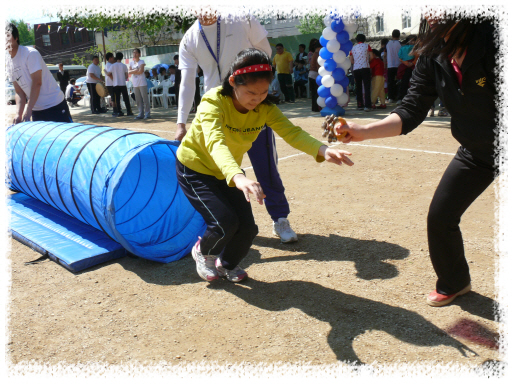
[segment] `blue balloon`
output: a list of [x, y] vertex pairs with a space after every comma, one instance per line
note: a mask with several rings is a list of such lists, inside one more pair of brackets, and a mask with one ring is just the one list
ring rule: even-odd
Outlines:
[[348, 57], [348, 55], [351, 50], [353, 46], [352, 42], [349, 39], [348, 41], [340, 46], [340, 48]]
[[324, 47], [326, 47], [328, 40], [322, 35], [319, 40], [320, 44]]
[[325, 98], [325, 103], [328, 108], [334, 108], [337, 104], [337, 98], [333, 96], [332, 96]]
[[316, 82], [318, 86], [322, 86], [321, 79], [322, 81], [322, 76], [320, 75], [319, 74], [316, 78]]
[[324, 48], [321, 48], [319, 53], [320, 57], [321, 57], [326, 60], [329, 59], [331, 59], [333, 55], [333, 53], [329, 52], [326, 47], [322, 47]]
[[344, 89], [348, 86], [350, 81], [349, 81], [348, 77], [345, 76], [339, 83]]
[[331, 29], [337, 33], [339, 33], [344, 30], [344, 24], [342, 20], [341, 19], [337, 19], [337, 20], [332, 21], [331, 25]]
[[330, 96], [330, 89], [322, 85], [318, 88], [317, 92], [320, 97], [322, 97], [326, 98]]
[[[332, 75], [335, 80], [335, 82], [337, 81], [341, 81], [346, 76], [343, 68], [337, 68], [332, 71]], [[327, 64], [327, 61], [326, 62]]]
[[342, 44], [346, 43], [350, 38], [349, 34], [347, 31], [343, 30], [343, 31], [337, 34], [336, 38], [339, 43]]
[[333, 59], [329, 59], [325, 61], [324, 65], [323, 65], [325, 69], [332, 72], [333, 71], [336, 69], [337, 64]]

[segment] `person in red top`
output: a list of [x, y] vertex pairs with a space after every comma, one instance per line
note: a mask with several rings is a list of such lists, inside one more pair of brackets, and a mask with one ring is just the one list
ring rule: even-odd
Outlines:
[[[383, 109], [387, 108], [385, 101], [385, 92], [384, 87], [385, 83], [384, 74], [384, 62], [380, 59], [378, 50], [374, 49], [370, 53], [370, 66], [372, 78], [371, 81], [371, 97], [372, 109]], [[377, 98], [379, 98], [381, 103], [377, 108], [376, 105]]]

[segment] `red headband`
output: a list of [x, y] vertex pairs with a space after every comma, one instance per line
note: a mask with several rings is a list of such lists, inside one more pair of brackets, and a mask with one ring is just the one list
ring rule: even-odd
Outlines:
[[240, 75], [241, 74], [257, 72], [268, 71], [272, 71], [272, 69], [270, 65], [266, 64], [256, 64], [258, 65], [254, 65], [241, 68], [235, 71], [232, 76]]

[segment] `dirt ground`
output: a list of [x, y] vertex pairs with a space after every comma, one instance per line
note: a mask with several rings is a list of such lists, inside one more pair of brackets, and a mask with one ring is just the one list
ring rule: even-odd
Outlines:
[[[493, 310], [495, 305], [494, 264], [498, 256], [494, 248], [496, 197], [493, 183], [466, 212], [461, 223], [467, 257], [471, 268], [473, 291], [441, 309], [426, 305], [425, 297], [435, 286], [435, 275], [429, 259], [426, 231], [426, 214], [436, 186], [458, 147], [450, 132], [448, 118], [433, 117], [407, 136], [371, 141], [345, 147], [352, 152], [353, 167], [320, 164], [278, 139], [279, 167], [291, 208], [290, 221], [299, 238], [298, 243], [285, 245], [272, 235], [271, 220], [264, 207], [252, 204], [260, 234], [241, 265], [251, 277], [240, 285], [221, 280], [210, 284], [198, 278], [191, 256], [169, 264], [161, 264], [140, 258], [126, 257], [74, 274], [51, 261], [24, 266], [41, 255], [11, 239], [12, 285], [10, 291], [7, 356], [13, 365], [28, 362], [51, 364], [100, 363], [107, 366], [129, 363], [147, 364], [212, 363], [223, 365], [249, 363], [331, 364], [341, 362], [383, 365], [394, 363], [446, 364], [453, 362], [472, 369], [500, 359], [496, 341], [498, 326]], [[115, 118], [107, 115], [91, 115], [87, 108], [72, 109], [74, 121], [152, 132], [171, 140], [174, 136], [176, 110], [156, 108], [150, 121], [135, 121], [130, 117]], [[321, 140], [321, 117], [312, 117], [309, 99], [281, 107], [292, 121]], [[390, 111], [366, 113], [354, 110], [352, 102], [345, 118], [363, 123], [382, 118]], [[249, 168], [246, 175], [255, 176]]]

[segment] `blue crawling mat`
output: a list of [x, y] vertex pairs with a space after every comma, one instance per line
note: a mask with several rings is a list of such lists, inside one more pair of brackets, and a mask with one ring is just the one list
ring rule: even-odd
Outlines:
[[48, 255], [50, 259], [60, 264], [72, 272], [77, 272], [107, 261], [125, 256], [127, 251], [118, 243], [109, 238], [106, 234], [50, 206], [22, 193], [18, 193], [8, 196], [7, 203], [10, 215], [9, 229], [13, 238], [44, 255]]

